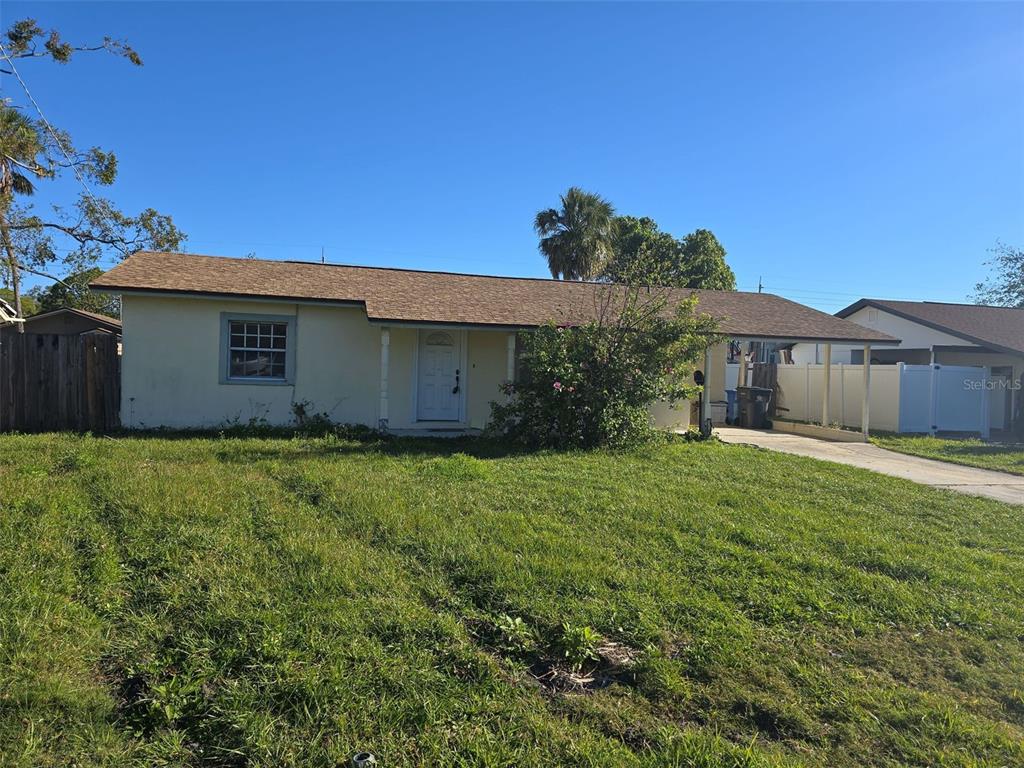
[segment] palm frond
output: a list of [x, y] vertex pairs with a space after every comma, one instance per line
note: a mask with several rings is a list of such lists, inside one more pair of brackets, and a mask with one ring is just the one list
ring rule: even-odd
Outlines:
[[28, 177], [21, 173], [13, 172], [11, 175], [11, 189], [16, 194], [26, 196], [30, 196], [34, 194], [35, 188], [32, 182]]

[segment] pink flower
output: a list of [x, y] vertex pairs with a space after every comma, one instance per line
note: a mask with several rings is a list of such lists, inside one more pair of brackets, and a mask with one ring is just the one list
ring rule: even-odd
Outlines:
[[568, 390], [570, 393], [575, 391], [575, 388], [572, 386], [570, 386], [569, 385]]
[[559, 381], [555, 381], [553, 386], [555, 390], [560, 391], [562, 390], [563, 386], [561, 382]]

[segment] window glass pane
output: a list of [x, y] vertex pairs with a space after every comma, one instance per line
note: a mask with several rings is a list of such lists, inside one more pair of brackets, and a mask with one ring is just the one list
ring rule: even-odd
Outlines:
[[232, 377], [245, 375], [244, 370], [244, 353], [235, 351], [231, 353], [230, 360], [230, 374]]
[[228, 342], [228, 375], [233, 378], [265, 378], [286, 379], [287, 345], [288, 323], [230, 320], [228, 324], [229, 337]]
[[264, 377], [270, 375], [269, 368], [269, 360], [266, 355], [255, 351], [253, 354], [252, 371], [251, 375]]

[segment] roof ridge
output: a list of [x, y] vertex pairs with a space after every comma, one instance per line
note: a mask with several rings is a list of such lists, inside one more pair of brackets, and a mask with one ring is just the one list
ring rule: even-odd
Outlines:
[[[149, 254], [158, 256], [162, 255], [179, 256], [237, 262], [256, 262], [268, 264], [296, 264], [317, 267], [359, 269], [420, 274], [427, 274], [500, 280], [529, 281], [556, 284], [571, 284], [605, 286], [617, 284], [596, 280], [568, 280], [553, 278], [522, 276], [496, 275], [445, 270], [425, 269], [372, 265], [333, 263], [325, 263], [295, 259], [270, 259], [251, 257], [239, 257], [169, 251], [147, 251], [140, 251], [133, 255]], [[714, 293], [775, 295], [767, 292], [678, 287], [677, 290], [701, 291]], [[674, 286], [649, 286], [674, 288]]]
[[26, 317], [25, 319], [32, 318], [40, 318], [60, 312], [71, 312], [89, 318], [114, 323], [120, 325], [122, 320], [111, 316], [75, 307], [62, 306]]
[[1024, 311], [1024, 307], [1017, 307], [975, 303], [967, 302], [953, 302], [930, 300], [921, 300], [921, 301], [897, 299], [879, 299], [865, 298], [864, 301], [880, 303], [893, 303], [917, 305], [931, 305], [961, 307]]

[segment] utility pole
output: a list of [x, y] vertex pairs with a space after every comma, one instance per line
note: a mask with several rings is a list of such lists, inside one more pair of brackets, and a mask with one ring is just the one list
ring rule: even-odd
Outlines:
[[320, 263], [323, 264], [325, 263], [325, 249], [322, 245], [321, 250], [321, 256]]
[[757, 293], [761, 293], [763, 289], [763, 286], [761, 276], [759, 276], [758, 286]]

